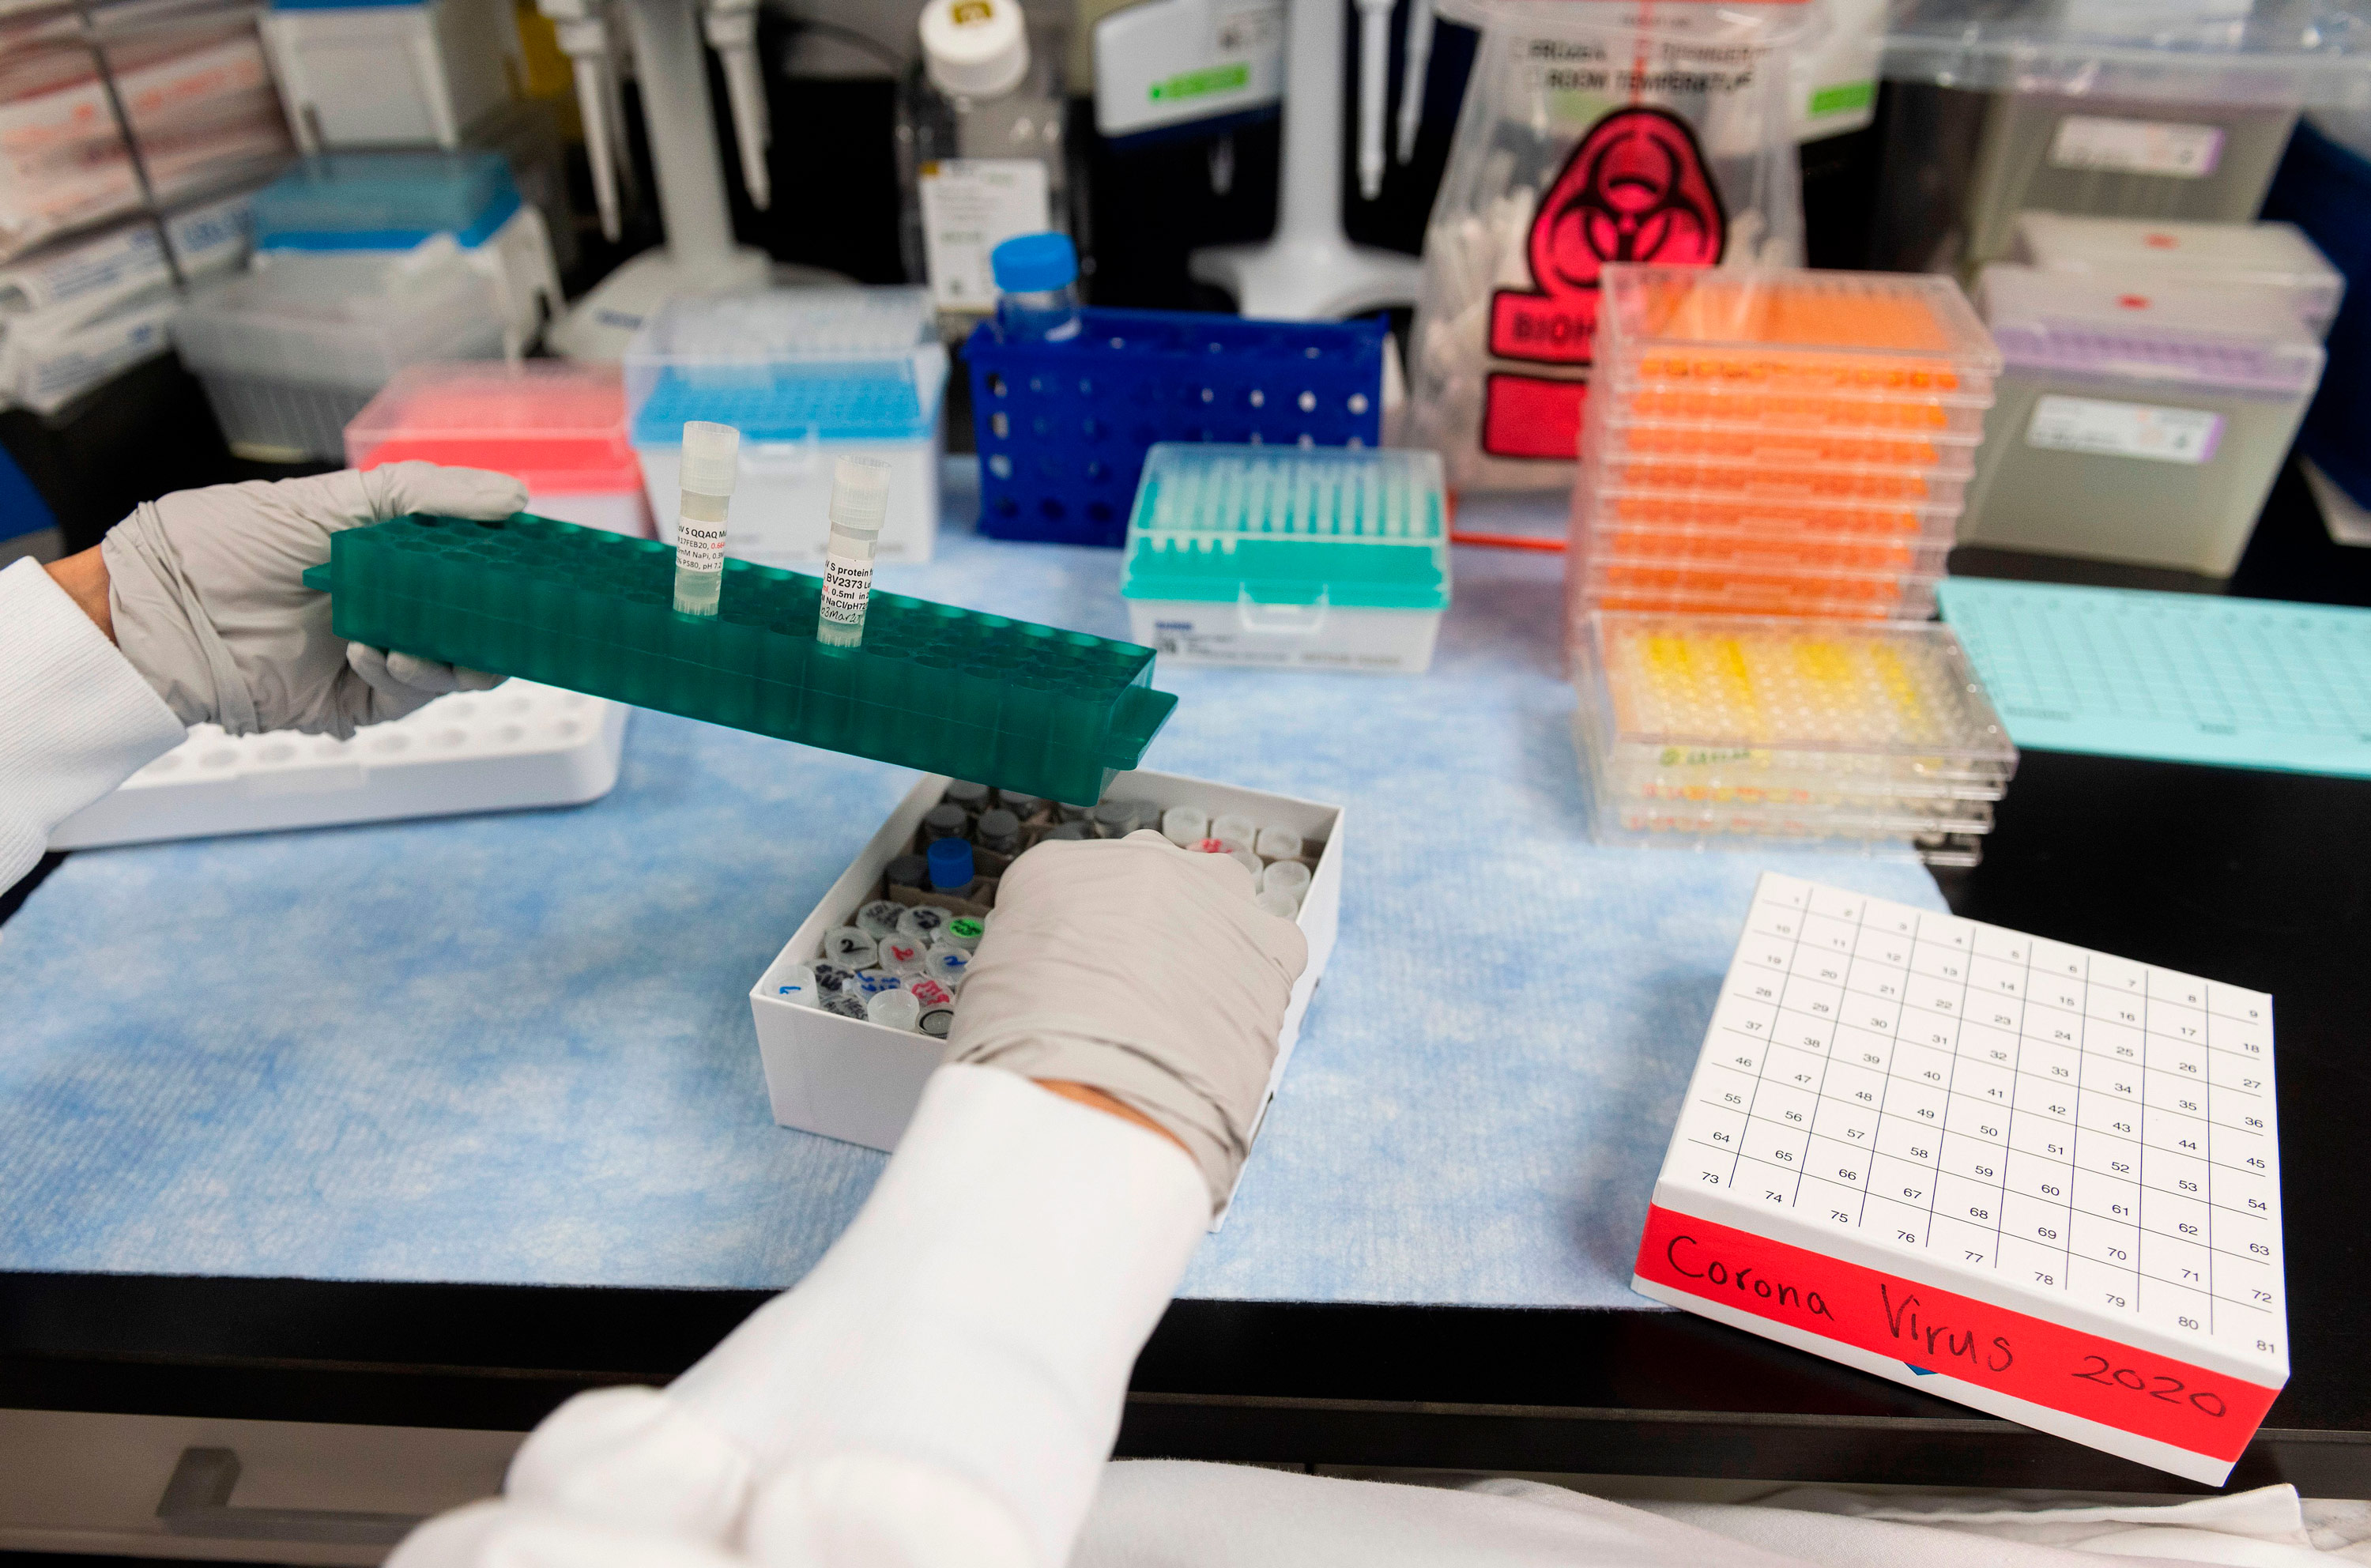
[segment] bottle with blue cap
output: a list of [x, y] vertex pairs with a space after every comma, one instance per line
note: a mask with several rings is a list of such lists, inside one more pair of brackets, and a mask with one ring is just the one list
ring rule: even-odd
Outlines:
[[926, 850], [931, 891], [960, 896], [968, 891], [976, 878], [973, 845], [961, 837], [945, 837], [931, 843]]
[[1078, 263], [1075, 247], [1068, 235], [1050, 231], [1017, 236], [998, 245], [990, 255], [998, 295], [996, 314], [998, 331], [1007, 340], [1059, 341], [1076, 338], [1082, 323], [1077, 285]]

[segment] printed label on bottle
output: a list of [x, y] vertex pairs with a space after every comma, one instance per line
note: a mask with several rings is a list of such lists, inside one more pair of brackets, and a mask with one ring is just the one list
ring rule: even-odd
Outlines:
[[1016, 236], [1051, 228], [1049, 188], [1047, 166], [1034, 159], [950, 159], [924, 165], [918, 175], [926, 264], [933, 303], [938, 308], [983, 312], [993, 307], [996, 295], [989, 257], [996, 245]]
[[677, 563], [678, 570], [703, 573], [722, 571], [727, 529], [724, 523], [696, 520], [679, 514], [676, 536]]
[[2027, 432], [2027, 444], [2042, 449], [2142, 458], [2190, 465], [2204, 464], [2215, 456], [2225, 422], [2222, 416], [2203, 410], [2049, 395], [2040, 398]]
[[823, 619], [846, 625], [859, 625], [865, 619], [873, 565], [868, 561], [852, 561], [835, 557], [827, 559], [824, 568], [820, 614]]
[[2051, 147], [2050, 163], [2058, 168], [2151, 174], [2183, 179], [2200, 179], [2212, 175], [2217, 167], [2225, 138], [2223, 129], [2210, 125], [2127, 120], [2107, 117], [2070, 115], [2060, 121]]

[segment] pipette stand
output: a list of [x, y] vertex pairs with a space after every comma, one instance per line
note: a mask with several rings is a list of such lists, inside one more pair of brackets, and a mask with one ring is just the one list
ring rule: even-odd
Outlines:
[[1344, 12], [1341, 0], [1291, 0], [1284, 113], [1283, 172], [1277, 232], [1266, 243], [1198, 249], [1188, 261], [1195, 279], [1230, 291], [1244, 317], [1288, 320], [1332, 319], [1415, 303], [1420, 272], [1418, 258], [1350, 243], [1341, 225]]
[[695, 0], [625, 0], [665, 238], [665, 244], [626, 261], [574, 306], [549, 335], [553, 349], [568, 358], [617, 361], [646, 316], [667, 298], [687, 294], [714, 294], [766, 282], [769, 260], [763, 251], [734, 244]]

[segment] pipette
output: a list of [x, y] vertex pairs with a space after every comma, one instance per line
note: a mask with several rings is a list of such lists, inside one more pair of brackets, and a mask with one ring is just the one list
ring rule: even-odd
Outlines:
[[1433, 39], [1435, 14], [1432, 0], [1409, 0], [1401, 75], [1401, 99], [1398, 117], [1397, 160], [1402, 166], [1411, 162], [1424, 114], [1425, 94]]
[[757, 52], [757, 0], [709, 0], [703, 26], [707, 40], [719, 55], [732, 114], [745, 187], [753, 206], [761, 213], [770, 206], [770, 178], [766, 156], [770, 143], [770, 121]]
[[1357, 0], [1359, 21], [1359, 127], [1358, 164], [1361, 198], [1371, 202], [1380, 195], [1386, 165], [1384, 130], [1389, 20], [1394, 0]]

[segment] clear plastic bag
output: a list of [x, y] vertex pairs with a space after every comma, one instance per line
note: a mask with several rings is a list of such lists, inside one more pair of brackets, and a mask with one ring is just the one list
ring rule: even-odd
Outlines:
[[1598, 270], [1607, 261], [1763, 267], [1799, 265], [1803, 242], [1799, 180], [1789, 120], [1788, 50], [1807, 30], [1809, 6], [1798, 4], [1624, 3], [1620, 0], [1441, 0], [1441, 14], [1485, 29], [1429, 228], [1414, 334], [1410, 436], [1441, 452], [1451, 486], [1470, 490], [1554, 490], [1573, 482], [1598, 299]]

